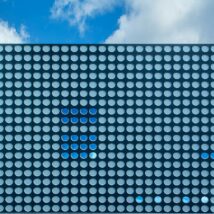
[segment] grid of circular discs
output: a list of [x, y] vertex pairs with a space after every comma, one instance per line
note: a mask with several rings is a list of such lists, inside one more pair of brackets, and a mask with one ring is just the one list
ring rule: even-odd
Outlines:
[[[70, 134], [66, 131], [69, 129], [66, 129], [61, 137], [62, 143], [61, 148], [63, 151], [61, 155], [62, 159], [69, 159], [70, 156], [73, 159], [77, 159], [80, 157], [81, 159], [85, 159], [88, 157], [92, 158], [90, 159], [95, 159], [97, 155], [94, 151], [98, 148], [96, 143], [97, 139], [97, 135], [92, 135], [90, 134], [89, 136], [84, 133], [79, 135], [79, 136], [75, 134], [68, 135]], [[90, 127], [90, 125], [95, 125], [97, 122], [96, 113], [97, 115], [97, 109], [95, 108], [90, 108], [89, 110], [86, 108], [80, 108], [80, 110], [77, 108], [71, 108], [71, 110], [68, 110], [70, 109], [65, 107], [61, 109], [61, 115], [62, 113], [61, 121], [63, 125], [62, 130], [67, 126], [72, 125], [77, 128], [81, 128], [85, 126], [86, 127]], [[72, 150], [71, 155], [69, 152], [70, 148]], [[82, 152], [77, 152], [80, 150]]]
[[[115, 213], [122, 212], [189, 213], [203, 213], [214, 212], [214, 169], [214, 107], [214, 46], [208, 45], [171, 46], [166, 45], [21, 45], [0, 45], [0, 212], [106, 212]], [[94, 109], [98, 113], [90, 115], [90, 109]], [[89, 115], [80, 114], [84, 108]], [[93, 159], [89, 156], [93, 151], [95, 155]]]

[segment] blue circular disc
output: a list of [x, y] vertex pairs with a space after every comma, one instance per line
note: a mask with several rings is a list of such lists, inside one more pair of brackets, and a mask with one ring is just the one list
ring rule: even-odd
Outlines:
[[201, 202], [204, 203], [208, 203], [209, 200], [208, 197], [204, 196], [201, 198]]
[[201, 158], [204, 159], [208, 159], [209, 158], [209, 154], [205, 152], [201, 154]]
[[63, 117], [62, 119], [61, 117], [61, 122], [64, 124], [68, 124], [69, 122], [69, 118], [65, 117]]
[[95, 144], [90, 144], [89, 146], [90, 150], [96, 150], [97, 149], [97, 145]]
[[69, 149], [69, 145], [66, 143], [65, 143], [61, 145], [62, 150], [68, 150]]
[[64, 115], [68, 115], [69, 113], [69, 109], [67, 108], [63, 108], [62, 110], [61, 108], [61, 113]]
[[89, 138], [89, 140], [93, 142], [97, 140], [97, 136], [95, 135], [90, 135]]
[[63, 142], [67, 142], [69, 140], [69, 136], [67, 135], [62, 135], [61, 138]]
[[87, 150], [88, 147], [87, 144], [81, 144], [80, 147], [81, 150]]
[[90, 119], [89, 117], [89, 121], [91, 124], [95, 124], [97, 121], [97, 119], [95, 117], [91, 117]]
[[89, 155], [91, 159], [95, 159], [97, 156], [97, 154], [95, 152], [91, 152]]
[[71, 123], [75, 124], [78, 123], [78, 118], [76, 117], [72, 117], [71, 119]]
[[78, 157], [78, 153], [76, 152], [72, 152], [71, 155], [72, 160], [73, 159], [77, 159]]
[[81, 135], [80, 138], [81, 142], [82, 140], [83, 142], [88, 140], [88, 139], [87, 135]]
[[69, 157], [69, 153], [67, 152], [63, 152], [61, 155], [62, 158], [64, 159], [68, 159]]
[[154, 199], [155, 202], [157, 203], [161, 203], [162, 199], [160, 196], [156, 196]]
[[87, 157], [88, 156], [86, 152], [82, 152], [81, 154], [80, 152], [80, 156], [82, 159], [86, 159]]
[[184, 204], [185, 203], [189, 203], [190, 202], [190, 198], [188, 196], [184, 196], [182, 200]]
[[81, 116], [82, 115], [86, 115], [88, 112], [89, 111], [85, 108], [81, 108], [80, 111]]
[[142, 203], [143, 201], [143, 197], [141, 196], [137, 196], [136, 199], [137, 204], [138, 203]]
[[80, 123], [85, 124], [86, 124], [88, 120], [87, 119], [86, 117], [82, 117], [81, 119], [80, 117]]
[[214, 153], [213, 151], [210, 155], [211, 159], [214, 159]]
[[71, 135], [71, 141], [75, 142], [78, 141], [78, 136], [76, 135]]
[[77, 115], [78, 113], [78, 109], [76, 108], [72, 108], [71, 111], [72, 116], [73, 115]]
[[97, 111], [97, 109], [95, 108], [91, 108], [90, 107], [89, 112], [91, 115], [96, 115]]
[[73, 150], [77, 150], [78, 148], [78, 144], [71, 144], [71, 149]]

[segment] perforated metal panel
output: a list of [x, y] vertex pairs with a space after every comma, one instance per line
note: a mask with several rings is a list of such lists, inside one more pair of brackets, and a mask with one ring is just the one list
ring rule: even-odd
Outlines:
[[214, 213], [214, 85], [214, 46], [210, 45], [74, 45], [0, 45], [0, 212], [59, 212], [72, 213], [81, 212], [115, 213], [119, 212], [138, 213]]

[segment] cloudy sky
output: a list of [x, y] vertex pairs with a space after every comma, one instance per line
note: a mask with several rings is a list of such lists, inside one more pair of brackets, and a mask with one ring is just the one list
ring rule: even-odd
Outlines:
[[214, 0], [0, 0], [0, 43], [214, 43]]

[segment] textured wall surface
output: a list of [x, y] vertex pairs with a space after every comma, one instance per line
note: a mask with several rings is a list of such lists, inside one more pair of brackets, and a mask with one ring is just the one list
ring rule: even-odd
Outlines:
[[82, 45], [0, 45], [0, 212], [97, 212], [164, 213], [209, 213], [214, 212], [214, 75], [214, 46], [210, 45]]

